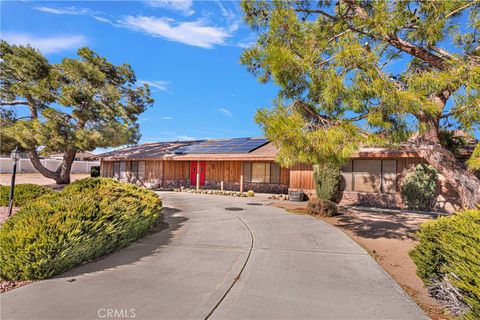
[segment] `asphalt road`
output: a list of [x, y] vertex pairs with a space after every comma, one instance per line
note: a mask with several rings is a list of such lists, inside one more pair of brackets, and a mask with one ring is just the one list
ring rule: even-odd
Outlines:
[[[331, 226], [308, 216], [289, 214], [281, 209], [265, 205], [256, 198], [238, 198], [219, 196], [173, 193], [163, 193], [166, 228], [160, 232], [142, 238], [139, 242], [95, 262], [84, 265], [56, 278], [31, 284], [1, 295], [1, 319], [249, 319], [423, 319], [428, 318], [408, 296], [365, 251], [343, 233]], [[240, 211], [229, 211], [225, 208], [244, 209]]]

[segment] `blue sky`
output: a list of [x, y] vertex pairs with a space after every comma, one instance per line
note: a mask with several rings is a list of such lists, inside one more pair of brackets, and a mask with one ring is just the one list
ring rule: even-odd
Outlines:
[[[131, 63], [139, 81], [150, 84], [155, 104], [140, 116], [141, 142], [256, 136], [261, 136], [262, 132], [253, 119], [257, 108], [269, 106], [279, 90], [272, 84], [260, 84], [238, 61], [243, 48], [255, 41], [255, 34], [241, 21], [241, 12], [238, 1], [155, 0], [151, 1], [0, 1], [1, 11], [1, 38], [16, 44], [29, 43], [44, 53], [51, 62], [57, 62], [66, 56], [75, 56], [78, 47], [87, 46], [116, 64]], [[403, 65], [398, 63], [391, 66], [391, 72], [398, 72]], [[445, 45], [450, 50], [454, 49], [450, 42]], [[480, 139], [480, 134], [477, 129], [475, 136]]]
[[29, 43], [41, 50], [51, 62], [57, 62], [66, 56], [75, 56], [78, 47], [87, 46], [116, 64], [127, 63], [131, 64], [136, 73], [137, 79], [150, 85], [156, 103], [139, 117], [143, 142], [180, 139], [261, 136], [262, 132], [253, 119], [256, 109], [270, 105], [277, 92], [273, 85], [261, 85], [238, 61], [243, 48], [255, 40], [255, 34], [242, 22], [239, 3], [235, 1], [138, 1], [134, 2], [92, 1], [75, 2], [71, 1], [54, 2], [46, 1], [1, 1], [1, 37], [11, 43], [23, 44]]

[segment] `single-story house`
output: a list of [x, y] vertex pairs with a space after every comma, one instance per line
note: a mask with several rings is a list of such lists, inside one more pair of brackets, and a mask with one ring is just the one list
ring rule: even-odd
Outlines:
[[[96, 155], [90, 152], [79, 151], [76, 153], [75, 160], [76, 161], [95, 161], [99, 160], [99, 159], [98, 155]], [[64, 155], [63, 153], [53, 153], [55, 154], [50, 154], [47, 156], [45, 157], [48, 158], [58, 160], [62, 160]]]
[[[234, 139], [162, 142], [142, 144], [113, 151], [100, 155], [101, 163], [101, 176], [110, 177], [151, 187], [186, 187], [243, 191], [252, 190], [256, 192], [277, 193], [285, 193], [302, 190], [308, 197], [315, 194], [312, 165], [297, 165], [290, 168], [282, 168], [275, 161], [279, 150], [266, 138], [236, 138]], [[341, 203], [387, 207], [394, 208], [403, 206], [399, 191], [403, 170], [423, 161], [415, 151], [405, 151], [380, 148], [363, 148], [354, 154], [342, 170], [343, 181], [342, 185], [343, 195]], [[451, 212], [457, 205], [458, 197], [446, 181], [441, 179], [439, 190], [438, 207]]]

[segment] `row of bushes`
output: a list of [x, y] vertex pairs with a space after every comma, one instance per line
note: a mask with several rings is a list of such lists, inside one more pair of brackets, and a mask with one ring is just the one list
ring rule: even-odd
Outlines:
[[[82, 263], [99, 257], [131, 243], [146, 233], [153, 225], [160, 214], [161, 202], [157, 195], [151, 191], [105, 178], [88, 178], [71, 183], [61, 192], [47, 193], [35, 200], [22, 201], [22, 206], [18, 213], [7, 220], [0, 230], [0, 276], [5, 279], [18, 280], [47, 278], [70, 269]], [[19, 184], [18, 190], [23, 190]]]
[[480, 319], [480, 208], [458, 213], [454, 215], [433, 220], [422, 224], [420, 230], [417, 234], [419, 242], [409, 254], [417, 267], [417, 273], [436, 298], [444, 301], [455, 315], [460, 315], [467, 319]]

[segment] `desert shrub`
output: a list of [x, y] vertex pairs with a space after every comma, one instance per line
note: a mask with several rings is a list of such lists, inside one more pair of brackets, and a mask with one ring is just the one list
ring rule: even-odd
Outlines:
[[332, 201], [337, 202], [339, 199], [338, 195], [341, 181], [341, 168], [338, 164], [326, 162], [322, 164], [318, 164], [314, 166], [314, 179], [316, 191], [316, 195], [318, 199], [324, 200], [328, 200]]
[[91, 168], [90, 177], [99, 177], [100, 175], [100, 166], [92, 166]]
[[335, 202], [328, 200], [315, 199], [317, 198], [313, 199], [312, 199], [307, 202], [307, 212], [310, 214], [314, 215], [321, 214], [327, 216], [334, 216], [338, 214], [337, 202], [336, 204]]
[[73, 183], [57, 196], [48, 196], [25, 206], [0, 228], [0, 277], [7, 279], [44, 279], [68, 270], [82, 263], [99, 257], [131, 243], [143, 235], [152, 227], [160, 213], [161, 200], [151, 191], [128, 184], [124, 184], [105, 178], [88, 178]]
[[250, 197], [254, 197], [255, 194], [253, 190], [248, 190], [247, 192], [247, 196]]
[[312, 199], [311, 198], [307, 204], [307, 211], [311, 214], [320, 214], [329, 216], [333, 216], [337, 214], [337, 203], [340, 201], [339, 192], [341, 181], [341, 169], [338, 164], [325, 162], [325, 163], [314, 165], [313, 169], [316, 192], [316, 198]]
[[429, 288], [432, 295], [446, 302], [455, 315], [461, 315], [467, 319], [480, 319], [480, 208], [459, 213], [454, 215], [427, 222], [421, 225], [420, 230], [417, 234], [419, 241], [410, 254], [417, 267], [417, 274]]
[[431, 210], [434, 204], [438, 178], [437, 170], [432, 166], [425, 164], [418, 164], [417, 166], [413, 167], [406, 172], [404, 180], [401, 187], [401, 195], [407, 206], [412, 209], [419, 210]]
[[[26, 204], [30, 203], [36, 199], [46, 195], [50, 195], [55, 193], [55, 191], [43, 186], [32, 184], [19, 184], [15, 185], [14, 192], [14, 205], [20, 207]], [[0, 186], [0, 206], [8, 206], [9, 200], [10, 186]]]

